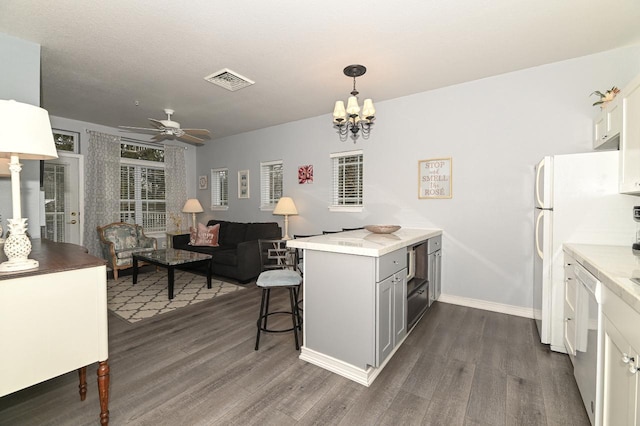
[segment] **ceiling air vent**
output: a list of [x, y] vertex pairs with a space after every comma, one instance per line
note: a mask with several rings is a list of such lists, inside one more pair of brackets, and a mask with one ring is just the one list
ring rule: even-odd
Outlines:
[[245, 87], [255, 84], [255, 82], [230, 70], [226, 68], [224, 68], [208, 76], [204, 77], [205, 80], [209, 82], [217, 85], [226, 89], [230, 91], [236, 91]]

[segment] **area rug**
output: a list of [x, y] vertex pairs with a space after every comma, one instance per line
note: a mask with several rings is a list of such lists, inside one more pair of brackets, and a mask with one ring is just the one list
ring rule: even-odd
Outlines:
[[107, 286], [108, 309], [132, 324], [138, 321], [217, 297], [246, 289], [241, 286], [214, 279], [212, 279], [212, 288], [208, 289], [206, 285], [206, 277], [183, 271], [175, 271], [174, 290], [174, 299], [168, 300], [168, 293], [167, 270], [161, 269], [139, 274], [137, 284], [133, 285], [131, 276], [121, 276], [118, 281], [108, 279]]

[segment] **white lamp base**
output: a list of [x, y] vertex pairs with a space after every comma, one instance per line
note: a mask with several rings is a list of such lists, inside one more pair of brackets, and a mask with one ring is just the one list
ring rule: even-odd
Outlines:
[[284, 222], [285, 226], [285, 234], [283, 238], [283, 240], [290, 240], [291, 238], [288, 234], [288, 215], [285, 214], [284, 216], [285, 216]]
[[6, 239], [4, 243], [4, 251], [8, 260], [0, 265], [0, 272], [9, 272], [33, 269], [39, 267], [39, 262], [28, 258], [32, 248], [31, 242], [25, 233], [26, 229], [26, 223], [27, 219], [20, 218], [18, 219], [9, 219], [9, 229], [11, 233]]
[[10, 272], [19, 271], [37, 268], [39, 267], [39, 263], [37, 260], [29, 259], [13, 259], [0, 264], [0, 272]]

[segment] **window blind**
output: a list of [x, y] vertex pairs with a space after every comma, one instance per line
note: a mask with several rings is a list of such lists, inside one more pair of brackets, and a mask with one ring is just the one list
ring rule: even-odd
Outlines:
[[362, 151], [351, 151], [349, 152], [335, 153], [330, 155], [332, 162], [333, 189], [332, 200], [332, 206], [339, 207], [363, 207], [363, 155]]
[[142, 226], [146, 232], [161, 232], [166, 230], [166, 203], [165, 199], [166, 193], [164, 169], [134, 165], [121, 164], [120, 193], [120, 221], [137, 224]]
[[283, 164], [282, 160], [276, 160], [278, 161], [260, 162], [261, 200], [261, 208], [266, 209], [273, 209], [283, 194], [283, 177], [282, 179]]
[[224, 168], [219, 169], [211, 169], [211, 209], [220, 209], [228, 207], [228, 169]]

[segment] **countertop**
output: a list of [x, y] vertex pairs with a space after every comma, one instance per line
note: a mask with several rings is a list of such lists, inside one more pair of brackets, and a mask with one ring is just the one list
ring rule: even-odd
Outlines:
[[[4, 280], [29, 276], [47, 274], [71, 270], [95, 267], [105, 265], [106, 261], [88, 254], [86, 248], [78, 245], [67, 243], [59, 243], [44, 239], [31, 239], [32, 246], [32, 250], [28, 258], [39, 261], [39, 267], [27, 270], [8, 272], [0, 272], [0, 280]], [[0, 247], [0, 263], [8, 259]]]
[[442, 229], [422, 229], [403, 228], [391, 234], [375, 234], [365, 230], [357, 230], [290, 240], [287, 242], [287, 246], [296, 248], [329, 252], [378, 257], [394, 251], [442, 234]]
[[640, 313], [640, 284], [637, 284], [630, 279], [635, 278], [640, 279], [640, 256], [634, 254], [631, 247], [625, 246], [592, 245], [582, 244], [564, 244], [564, 249], [571, 255], [609, 289], [617, 295], [637, 312]]

